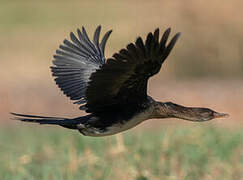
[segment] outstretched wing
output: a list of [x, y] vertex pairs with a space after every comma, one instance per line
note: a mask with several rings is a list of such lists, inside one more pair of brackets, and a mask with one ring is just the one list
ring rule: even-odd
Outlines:
[[165, 60], [171, 51], [180, 35], [178, 32], [167, 45], [168, 38], [170, 33], [170, 29], [167, 29], [159, 41], [159, 29], [156, 29], [154, 33], [148, 33], [145, 43], [140, 36], [135, 42], [128, 45], [126, 49], [122, 49], [119, 53], [114, 54], [112, 58], [108, 59], [106, 63], [100, 69], [93, 73], [91, 75], [88, 87], [86, 93], [87, 101], [86, 105], [87, 110], [85, 111], [98, 114], [110, 110], [118, 110], [128, 106], [138, 106], [146, 100], [147, 96], [147, 82], [149, 78], [159, 72], [162, 64]]
[[112, 31], [108, 31], [104, 36], [100, 44], [99, 39], [101, 28], [99, 25], [95, 30], [93, 38], [93, 43], [89, 38], [83, 26], [81, 31], [77, 29], [78, 37], [76, 37], [72, 31], [70, 34], [71, 42], [65, 39], [63, 43], [56, 52], [53, 62], [54, 66], [51, 67], [52, 74], [55, 78], [56, 83], [66, 96], [67, 95], [71, 100], [75, 100], [75, 104], [82, 104], [86, 102], [85, 94], [89, 79], [90, 76], [95, 70], [100, 68], [105, 62], [105, 58], [104, 54], [106, 42]]

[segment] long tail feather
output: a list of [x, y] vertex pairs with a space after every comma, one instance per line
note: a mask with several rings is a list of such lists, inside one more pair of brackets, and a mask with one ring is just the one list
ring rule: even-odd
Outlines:
[[56, 117], [50, 117], [42, 116], [30, 115], [14, 113], [9, 113], [15, 116], [11, 119], [17, 120], [21, 120], [20, 121], [36, 123], [43, 124], [55, 125], [59, 125], [66, 128], [73, 129], [77, 129], [77, 125], [81, 123], [80, 120], [81, 119], [72, 119]]

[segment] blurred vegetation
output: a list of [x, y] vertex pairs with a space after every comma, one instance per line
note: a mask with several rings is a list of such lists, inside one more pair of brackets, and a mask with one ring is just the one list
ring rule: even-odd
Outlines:
[[[229, 1], [215, 0], [210, 1], [200, 0], [167, 1], [163, 0], [143, 0], [125, 1], [101, 0], [85, 1], [73, 0], [68, 1], [60, 0], [48, 1], [20, 0], [0, 0], [0, 74], [1, 78], [0, 99], [0, 120], [8, 119], [8, 111], [15, 111], [32, 113], [36, 110], [47, 114], [76, 116], [82, 113], [66, 99], [56, 87], [49, 69], [53, 55], [58, 47], [71, 31], [75, 31], [83, 25], [91, 35], [98, 24], [102, 24], [103, 32], [113, 28], [113, 32], [107, 44], [106, 53], [107, 58], [136, 39], [137, 36], [144, 36], [159, 26], [163, 32], [167, 27], [172, 27], [172, 33], [182, 32], [182, 36], [159, 75], [160, 79], [165, 77], [166, 81], [159, 81], [152, 92], [157, 98], [176, 101], [184, 104], [203, 105], [229, 110], [233, 120], [242, 120], [242, 95], [239, 80], [235, 83], [217, 84], [214, 80], [210, 83], [205, 82], [199, 85], [193, 81], [189, 83], [175, 81], [172, 85], [168, 83], [168, 79], [191, 78], [233, 78], [240, 79], [243, 74], [243, 20], [243, 0], [233, 0]], [[233, 179], [238, 180], [243, 178], [243, 134], [241, 129], [225, 129], [221, 127], [199, 126], [191, 127], [169, 127], [165, 125], [166, 129], [151, 132], [151, 129], [142, 131], [130, 131], [124, 135], [124, 147], [118, 144], [115, 136], [104, 138], [94, 138], [84, 137], [72, 131], [56, 128], [25, 127], [19, 126], [3, 126], [1, 122], [0, 133], [0, 179], [73, 179], [134, 179], [138, 180], [181, 179]], [[160, 84], [167, 83], [168, 87]]]
[[226, 1], [218, 0], [208, 1], [201, 0], [195, 1], [191, 0], [179, 1], [151, 0], [153, 1], [113, 1], [109, 0], [83, 1], [74, 0], [70, 1], [35, 1], [31, 0], [15, 1], [0, 0], [0, 38], [3, 43], [0, 44], [0, 51], [2, 55], [1, 61], [19, 61], [22, 57], [26, 64], [28, 60], [37, 62], [44, 61], [50, 63], [51, 58], [55, 50], [65, 37], [71, 32], [82, 26], [86, 27], [91, 34], [97, 25], [103, 25], [104, 30], [113, 29], [113, 33], [107, 47], [107, 56], [111, 56], [115, 52], [124, 47], [130, 42], [140, 35], [145, 36], [149, 31], [153, 31], [157, 26], [163, 30], [168, 27], [172, 27], [173, 33], [178, 31], [182, 32], [182, 36], [176, 47], [165, 66], [163, 75], [179, 78], [213, 77], [222, 78], [240, 78], [243, 74], [243, 36], [242, 31], [243, 23], [242, 19], [243, 13], [241, 9], [243, 6], [243, 1], [237, 0]]
[[49, 179], [76, 179], [89, 180], [114, 179], [121, 180], [126, 179], [149, 180], [170, 179], [204, 180], [217, 179], [226, 180], [233, 179], [238, 180], [243, 179], [243, 159], [242, 148], [243, 134], [240, 129], [236, 130], [225, 129], [208, 126], [195, 126], [190, 128], [182, 127], [168, 127], [159, 131], [131, 131], [124, 134], [124, 147], [116, 143], [115, 136], [103, 138], [94, 138], [81, 136], [78, 132], [70, 131], [59, 128], [53, 128], [28, 126], [16, 127], [1, 128], [0, 135], [0, 173], [2, 179]]

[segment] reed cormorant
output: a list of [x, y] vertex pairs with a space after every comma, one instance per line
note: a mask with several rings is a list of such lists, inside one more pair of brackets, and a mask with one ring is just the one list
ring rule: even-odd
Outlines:
[[104, 55], [106, 42], [112, 31], [106, 32], [100, 43], [99, 39], [101, 26], [98, 26], [94, 33], [92, 42], [88, 36], [84, 27], [81, 31], [77, 29], [77, 37], [72, 31], [70, 34], [71, 41], [65, 39], [63, 43], [56, 52], [51, 69], [53, 75], [58, 86], [70, 99], [75, 101], [74, 104], [80, 105], [80, 110], [86, 111], [88, 115], [75, 118], [65, 118], [38, 116], [12, 113], [17, 120], [42, 124], [46, 124], [59, 125], [63, 127], [77, 130], [84, 135], [91, 136], [103, 136], [115, 134], [131, 128], [146, 120], [154, 118], [177, 118], [197, 122], [202, 122], [222, 117], [229, 116], [226, 114], [216, 112], [208, 108], [186, 107], [170, 102], [159, 102], [147, 95], [147, 87], [148, 79], [159, 72], [162, 65], [174, 46], [180, 35], [178, 32], [169, 42], [168, 40], [171, 29], [167, 29], [160, 39], [158, 27], [153, 33], [149, 32], [145, 40], [140, 37], [133, 43], [128, 44], [126, 48], [122, 49], [110, 58], [106, 60]]

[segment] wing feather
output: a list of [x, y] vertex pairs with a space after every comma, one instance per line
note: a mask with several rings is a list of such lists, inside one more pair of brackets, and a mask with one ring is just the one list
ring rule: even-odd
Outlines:
[[91, 75], [86, 92], [87, 102], [85, 106], [81, 106], [80, 108], [94, 114], [100, 115], [106, 111], [113, 112], [117, 111], [121, 112], [128, 107], [139, 107], [147, 98], [147, 83], [149, 78], [159, 72], [162, 64], [171, 51], [180, 35], [179, 33], [175, 35], [167, 46], [166, 44], [168, 40], [170, 32], [170, 27], [164, 33], [160, 41], [159, 40], [159, 29], [157, 29], [152, 33], [148, 34], [144, 42], [140, 36], [134, 43], [128, 44], [126, 48], [119, 51], [119, 53], [115, 53], [112, 58], [108, 59], [103, 66]]
[[89, 81], [90, 75], [98, 69], [105, 63], [104, 48], [111, 31], [108, 31], [104, 36], [100, 45], [99, 43], [99, 39], [101, 28], [101, 26], [98, 26], [95, 31], [93, 39], [93, 42], [91, 42], [84, 27], [82, 27], [82, 33], [78, 28], [77, 32], [78, 36], [76, 36], [72, 31], [70, 34], [70, 41], [66, 39], [63, 41], [63, 45], [60, 45], [54, 56], [53, 65], [55, 65], [51, 67], [52, 74], [55, 78], [56, 83], [66, 96], [67, 95], [71, 100], [75, 100], [74, 104], [82, 104], [86, 102], [85, 92]]
[[104, 56], [104, 52], [106, 44], [106, 43], [109, 37], [112, 32], [112, 30], [111, 30], [107, 32], [106, 32], [99, 46], [100, 46], [101, 51]]

